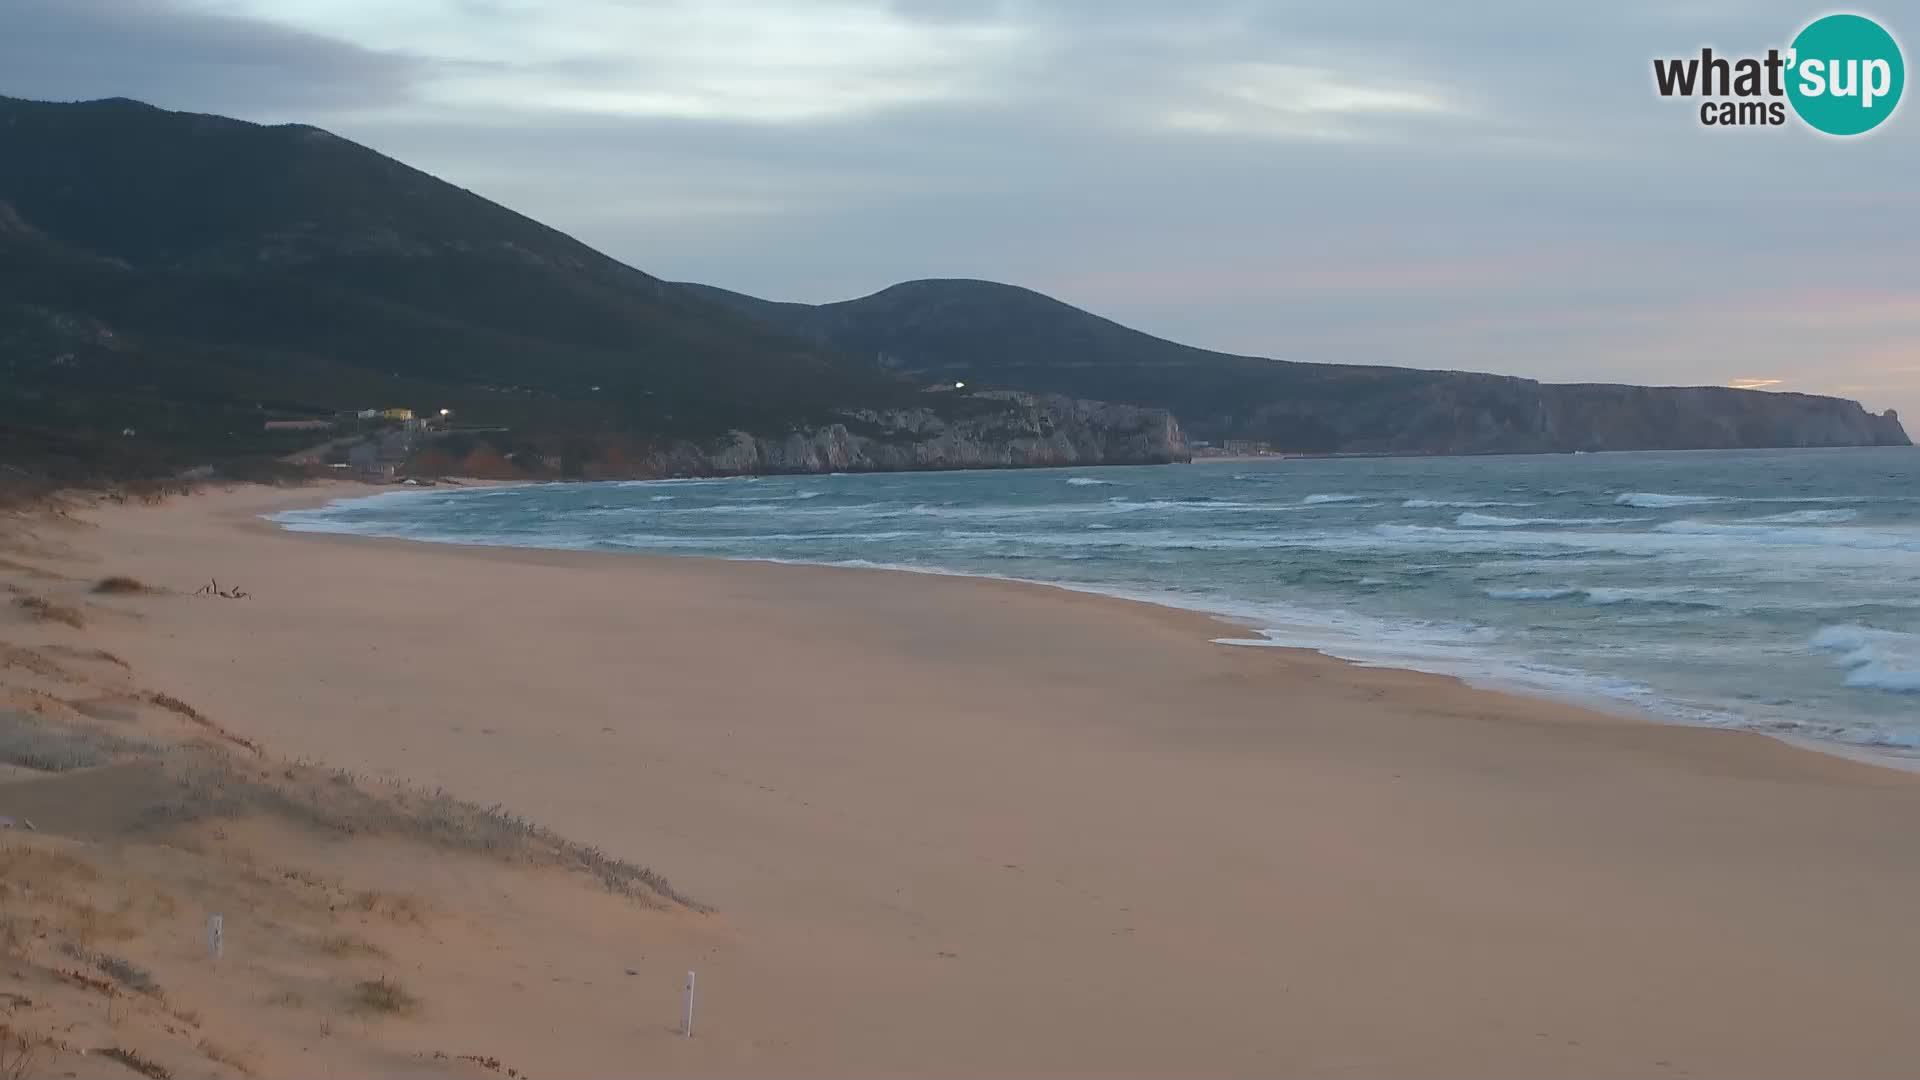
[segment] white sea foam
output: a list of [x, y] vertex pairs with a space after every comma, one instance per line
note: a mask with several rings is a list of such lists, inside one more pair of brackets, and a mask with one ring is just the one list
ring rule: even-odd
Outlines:
[[1462, 527], [1491, 528], [1507, 528], [1537, 526], [1581, 526], [1628, 523], [1647, 519], [1637, 518], [1603, 517], [1565, 518], [1542, 517], [1516, 518], [1470, 512], [1464, 512], [1456, 517], [1455, 524]]
[[1822, 628], [1811, 639], [1809, 644], [1812, 649], [1839, 653], [1836, 663], [1850, 670], [1843, 681], [1847, 686], [1901, 693], [1920, 693], [1920, 634], [1884, 630], [1853, 624], [1842, 624]]
[[891, 511], [897, 508], [881, 504], [869, 503], [826, 508], [802, 508], [791, 505], [791, 500], [771, 499], [767, 500], [745, 500], [696, 506], [663, 507], [650, 512], [662, 515], [698, 516], [711, 515], [764, 515], [771, 514], [805, 518], [810, 517], [836, 517], [852, 513], [878, 510]]
[[1068, 478], [1065, 482], [1070, 485], [1077, 486], [1110, 486], [1112, 482], [1088, 477], [1075, 476]]
[[705, 486], [737, 483], [758, 478], [754, 477], [677, 477], [659, 479], [615, 481], [610, 483], [617, 488], [645, 488], [665, 485], [688, 486]]
[[1688, 587], [1616, 587], [1612, 588], [1594, 587], [1583, 590], [1587, 603], [1605, 606], [1636, 603], [1706, 608], [1721, 606], [1703, 598], [1702, 591]]
[[[1118, 515], [1156, 511], [1187, 514], [1274, 512], [1300, 510], [1299, 506], [1249, 503], [1224, 500], [1191, 501], [1187, 500], [1142, 500], [1114, 497], [1099, 503], [1042, 504], [1023, 506], [961, 506], [923, 503], [886, 512], [941, 519], [980, 522], [1041, 520], [1053, 518]], [[806, 513], [836, 513], [857, 506]]]
[[1297, 509], [1291, 506], [1277, 506], [1228, 500], [1173, 500], [1159, 499], [1135, 500], [1116, 497], [1108, 499], [1108, 505], [1116, 510], [1133, 511], [1211, 512], [1280, 511]]
[[1454, 508], [1469, 509], [1506, 507], [1511, 508], [1522, 508], [1535, 505], [1534, 503], [1490, 500], [1475, 501], [1471, 500], [1436, 500], [1421, 498], [1413, 498], [1400, 503], [1403, 508], [1416, 509]]
[[1776, 495], [1728, 496], [1652, 493], [1639, 492], [1619, 495], [1616, 504], [1646, 509], [1656, 509], [1731, 503], [1778, 504], [1819, 504], [1896, 502], [1913, 501], [1914, 497], [1900, 496], [1860, 495], [1826, 496], [1804, 495], [1780, 496]]
[[1544, 601], [1579, 597], [1587, 604], [1606, 606], [1636, 603], [1706, 608], [1720, 606], [1703, 598], [1702, 591], [1689, 588], [1552, 586], [1542, 587], [1491, 588], [1484, 591], [1491, 600]]
[[1615, 502], [1619, 505], [1645, 509], [1657, 509], [1718, 503], [1729, 501], [1723, 496], [1653, 493], [1640, 492], [1623, 494], [1616, 498]]
[[1836, 510], [1807, 510], [1788, 512], [1755, 519], [1756, 522], [1779, 524], [1839, 524], [1856, 520], [1859, 512], [1849, 509]]
[[1566, 598], [1582, 594], [1582, 590], [1570, 587], [1538, 587], [1534, 588], [1494, 588], [1485, 590], [1489, 598], [1503, 600], [1549, 600]]
[[1312, 505], [1354, 502], [1361, 501], [1367, 497], [1361, 495], [1342, 493], [1318, 493], [1308, 495], [1302, 499], [1302, 503]]
[[1706, 522], [1691, 520], [1681, 520], [1657, 525], [1653, 531], [1663, 534], [1734, 539], [1765, 545], [1830, 547], [1872, 550], [1920, 551], [1920, 530], [1900, 529], [1838, 528]]

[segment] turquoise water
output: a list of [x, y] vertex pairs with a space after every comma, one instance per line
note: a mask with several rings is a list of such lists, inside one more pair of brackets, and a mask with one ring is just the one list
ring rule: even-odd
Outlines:
[[1678, 721], [1740, 727], [1896, 751], [1920, 749], [1920, 452], [1908, 449], [1214, 462], [1194, 466], [632, 482], [393, 492], [276, 516], [292, 529], [493, 545], [652, 552], [928, 570], [1043, 581], [1231, 615], [1248, 624], [1247, 643], [1309, 646], [1353, 660], [1461, 675], [1477, 682], [1628, 704]]

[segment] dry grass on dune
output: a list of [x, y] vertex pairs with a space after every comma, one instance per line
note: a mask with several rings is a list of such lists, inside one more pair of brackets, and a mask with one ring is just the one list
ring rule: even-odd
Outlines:
[[59, 773], [107, 765], [130, 756], [147, 756], [159, 753], [161, 748], [154, 743], [128, 738], [102, 730], [81, 728], [29, 713], [0, 709], [0, 764], [11, 765], [40, 772]]
[[150, 1060], [136, 1052], [122, 1047], [106, 1047], [96, 1052], [118, 1062], [134, 1072], [154, 1080], [171, 1080], [172, 1072], [159, 1064]]
[[18, 1031], [6, 1024], [0, 1024], [0, 1080], [26, 1080], [35, 1073], [42, 1050], [42, 1040], [38, 1037]]
[[27, 593], [16, 594], [15, 605], [27, 613], [29, 617], [37, 621], [59, 623], [75, 629], [84, 629], [87, 621], [78, 609], [52, 601], [44, 597]]
[[[436, 941], [467, 898], [438, 893], [449, 867], [502, 888], [565, 888], [550, 870], [630, 901], [632, 910], [704, 909], [647, 868], [567, 839], [504, 809], [397, 782], [374, 781], [309, 762], [276, 760], [183, 698], [144, 685], [124, 658], [102, 649], [54, 640], [91, 622], [85, 593], [186, 603], [191, 599], [122, 574], [85, 581], [0, 562], [0, 575], [17, 611], [0, 640], [0, 1080], [117, 1070], [149, 1077], [254, 1075], [282, 1071], [289, 1061], [386, 1061], [353, 1055], [389, 1053], [456, 1018], [431, 1012], [412, 972], [425, 960], [427, 989], [434, 992]], [[207, 965], [205, 927], [209, 912], [224, 912], [247, 962], [216, 972]], [[430, 1060], [484, 1062], [490, 1057], [435, 1051]]]
[[93, 951], [72, 942], [64, 942], [58, 947], [61, 953], [85, 966], [96, 969], [124, 989], [156, 998], [161, 995], [161, 988], [150, 971], [127, 959], [107, 953]]
[[490, 857], [524, 865], [549, 867], [585, 875], [613, 893], [649, 903], [666, 903], [704, 911], [704, 906], [674, 889], [664, 877], [645, 867], [567, 839], [500, 806], [484, 806], [456, 798], [443, 790], [425, 790], [403, 782], [385, 781], [370, 790], [355, 774], [304, 763], [249, 765], [223, 752], [183, 748], [167, 755], [168, 773], [174, 784], [172, 797], [151, 807], [147, 818], [152, 827], [261, 815], [338, 836], [375, 835], [411, 841], [439, 850]]
[[409, 1016], [418, 1013], [423, 1005], [421, 999], [396, 979], [383, 975], [376, 979], [360, 981], [353, 987], [350, 1000], [351, 1008], [354, 1012], [386, 1015]]
[[155, 593], [162, 591], [134, 578], [122, 575], [113, 575], [102, 579], [95, 584], [91, 591], [97, 594], [116, 595], [141, 595]]
[[[702, 909], [653, 870], [567, 839], [500, 806], [483, 807], [440, 790], [429, 791], [399, 782], [384, 782], [371, 789], [352, 773], [296, 762], [264, 763], [206, 743], [165, 744], [23, 712], [0, 709], [0, 763], [46, 773], [65, 773], [136, 760], [153, 764], [164, 779], [157, 796], [146, 800], [140, 811], [140, 830], [154, 834], [166, 828], [260, 816], [340, 837], [370, 835], [413, 841], [437, 850], [485, 856], [525, 865], [551, 867], [588, 876], [613, 893], [644, 901]], [[191, 715], [211, 726], [196, 710]]]
[[[0, 977], [23, 992], [17, 1011], [0, 992], [0, 1023], [12, 1023], [27, 1059], [67, 1067], [95, 1054], [145, 1075], [253, 1075], [260, 1069], [255, 1038], [281, 1048], [305, 1042], [316, 1025], [328, 1045], [360, 1046], [370, 1037], [368, 1025], [411, 1025], [431, 1018], [425, 994], [392, 969], [417, 964], [448, 916], [439, 903], [392, 876], [444, 854], [471, 860], [480, 874], [559, 869], [653, 909], [673, 906], [678, 896], [655, 874], [558, 838], [511, 815], [393, 784], [367, 788], [351, 775], [294, 762], [267, 766], [206, 742], [128, 751], [105, 732], [59, 727], [39, 717], [11, 717], [0, 754], [50, 764], [120, 759], [116, 768], [77, 768], [0, 786], [0, 813], [17, 791], [63, 785], [75, 810], [117, 774], [139, 769], [147, 785], [106, 843], [67, 838], [58, 815], [42, 815], [39, 832], [0, 832]], [[207, 911], [223, 911], [248, 960], [210, 985], [201, 930]], [[286, 861], [329, 850], [325, 870]], [[342, 845], [367, 845], [365, 858], [341, 859]], [[273, 1034], [260, 1035], [260, 1016], [272, 1017]], [[249, 1032], [244, 1044], [226, 1039], [236, 1029]], [[11, 1014], [35, 1019], [32, 1031]], [[133, 781], [112, 781], [122, 795]]]
[[[32, 712], [0, 706], [0, 763], [44, 773], [63, 773], [134, 761], [152, 762], [166, 778], [165, 794], [144, 806], [142, 821], [149, 830], [258, 815], [338, 836], [375, 835], [416, 842], [438, 850], [491, 857], [523, 865], [551, 867], [588, 876], [612, 892], [648, 903], [701, 908], [654, 871], [559, 835], [504, 808], [470, 803], [449, 793], [387, 780], [371, 786], [355, 775], [304, 762], [271, 762], [258, 744], [232, 733], [192, 704], [171, 694], [138, 688], [124, 662], [104, 651], [50, 653], [55, 646], [33, 648], [0, 644], [0, 690], [7, 689], [9, 671], [40, 681], [36, 690], [21, 682], [16, 687], [34, 695]], [[91, 674], [67, 659], [114, 665], [105, 675]], [[22, 595], [43, 612], [66, 610], [49, 600]], [[73, 697], [75, 687], [90, 689], [94, 696]], [[110, 730], [94, 718], [115, 717]]]

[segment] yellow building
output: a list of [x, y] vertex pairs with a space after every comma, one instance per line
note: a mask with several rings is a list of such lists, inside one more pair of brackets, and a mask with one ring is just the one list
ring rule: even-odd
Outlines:
[[390, 408], [382, 411], [380, 415], [386, 419], [406, 421], [414, 419], [413, 409], [405, 408]]

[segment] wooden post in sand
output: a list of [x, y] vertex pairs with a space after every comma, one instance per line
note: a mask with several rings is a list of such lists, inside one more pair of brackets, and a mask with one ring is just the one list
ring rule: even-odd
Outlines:
[[695, 971], [688, 971], [685, 989], [685, 1007], [683, 1027], [683, 1037], [690, 1039], [692, 1032], [694, 1016], [696, 978]]

